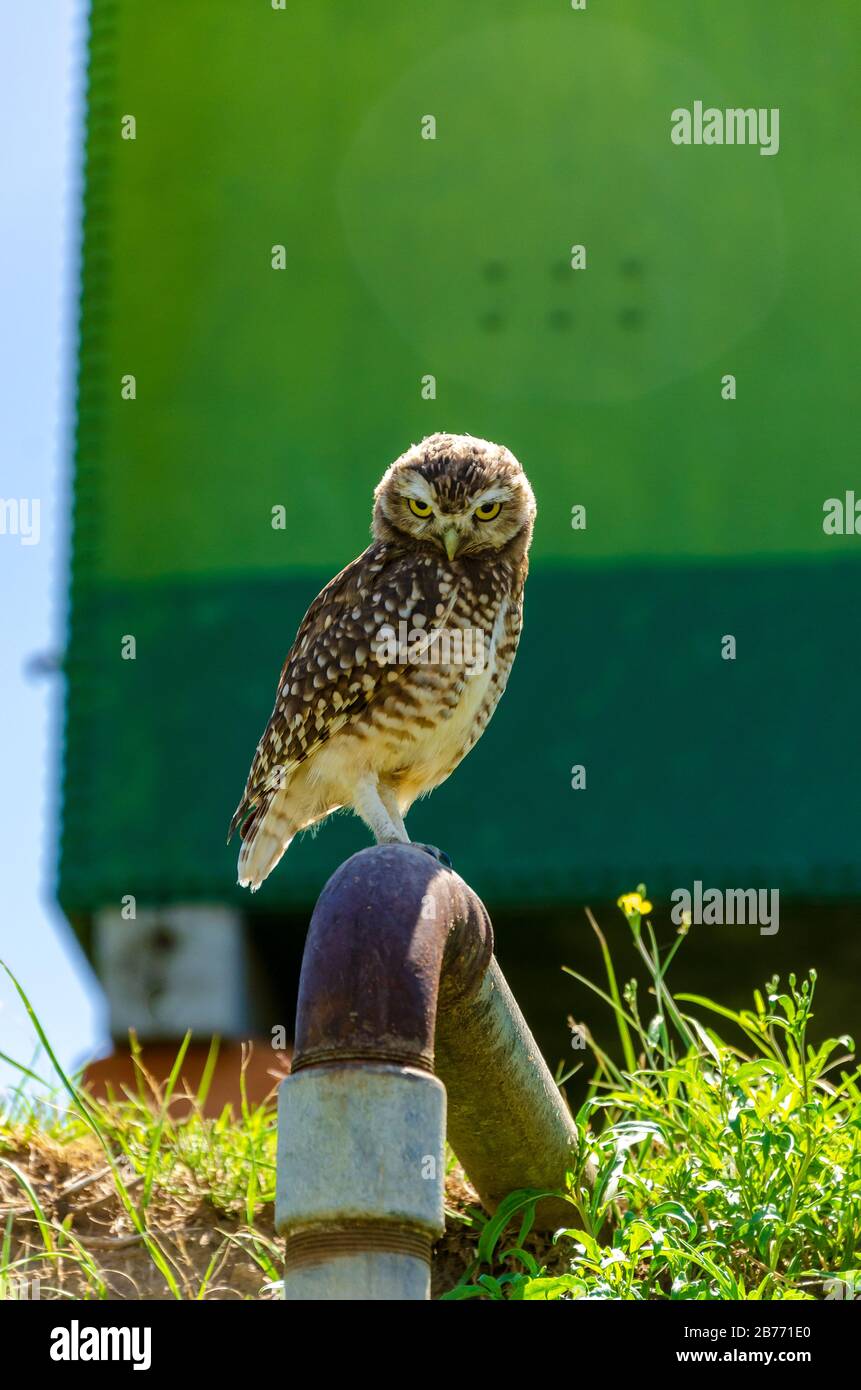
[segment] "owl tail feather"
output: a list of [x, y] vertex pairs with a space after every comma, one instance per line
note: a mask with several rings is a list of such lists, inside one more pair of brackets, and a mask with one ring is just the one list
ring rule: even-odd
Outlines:
[[238, 863], [238, 883], [255, 892], [276, 866], [291, 842], [296, 831], [278, 807], [270, 802], [259, 807], [242, 827], [242, 843]]

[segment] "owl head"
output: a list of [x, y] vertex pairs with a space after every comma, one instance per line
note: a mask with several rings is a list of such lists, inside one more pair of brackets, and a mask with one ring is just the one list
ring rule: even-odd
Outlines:
[[450, 560], [502, 551], [516, 561], [528, 551], [536, 510], [534, 495], [520, 463], [505, 447], [468, 435], [437, 433], [414, 445], [390, 466], [376, 488], [372, 528], [374, 539], [438, 547]]

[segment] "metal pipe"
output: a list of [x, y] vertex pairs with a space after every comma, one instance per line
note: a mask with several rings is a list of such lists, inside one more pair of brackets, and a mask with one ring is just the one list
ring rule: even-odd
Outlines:
[[[458, 876], [418, 848], [387, 845], [362, 851], [344, 863], [326, 884], [312, 916], [302, 966], [292, 1072], [280, 1088], [276, 1227], [285, 1237], [285, 1299], [420, 1299], [429, 1297], [431, 1244], [443, 1233], [446, 1109], [449, 1139], [485, 1206], [491, 1210], [513, 1188], [561, 1188], [577, 1150], [575, 1126], [493, 956], [492, 928], [482, 902]], [[543, 1229], [573, 1222], [571, 1206], [548, 1200], [538, 1206], [537, 1221]]]

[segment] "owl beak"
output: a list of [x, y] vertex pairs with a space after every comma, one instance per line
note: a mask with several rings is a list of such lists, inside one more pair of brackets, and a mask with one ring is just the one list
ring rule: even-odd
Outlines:
[[454, 559], [457, 551], [460, 539], [460, 534], [458, 530], [455, 526], [447, 526], [442, 534], [442, 538], [447, 555], [450, 561]]

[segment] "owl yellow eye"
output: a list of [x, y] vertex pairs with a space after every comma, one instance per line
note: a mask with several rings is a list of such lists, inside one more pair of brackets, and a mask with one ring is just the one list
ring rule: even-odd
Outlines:
[[415, 516], [423, 519], [429, 517], [433, 511], [430, 503], [422, 502], [414, 498], [409, 498], [409, 505], [410, 509]]
[[475, 509], [475, 516], [477, 520], [485, 522], [492, 520], [498, 515], [501, 509], [501, 501], [484, 503]]

